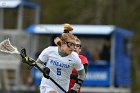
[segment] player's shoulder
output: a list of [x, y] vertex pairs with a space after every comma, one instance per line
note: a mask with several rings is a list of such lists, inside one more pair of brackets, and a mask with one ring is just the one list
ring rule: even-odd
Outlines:
[[48, 50], [54, 50], [58, 49], [58, 46], [50, 46], [46, 48], [48, 48]]
[[73, 56], [78, 56], [78, 53], [77, 53], [73, 51], [71, 54]]
[[86, 56], [82, 55], [79, 55], [79, 57], [81, 60], [83, 64], [88, 64], [88, 60]]
[[71, 57], [74, 59], [79, 59], [79, 57], [77, 53], [73, 51], [71, 54]]
[[79, 57], [82, 58], [86, 58], [87, 60], [86, 56], [82, 55], [79, 54]]

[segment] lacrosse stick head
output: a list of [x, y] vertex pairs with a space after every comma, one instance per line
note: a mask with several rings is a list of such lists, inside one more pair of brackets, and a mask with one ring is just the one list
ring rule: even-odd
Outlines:
[[0, 43], [0, 51], [5, 53], [16, 54], [20, 54], [16, 47], [12, 46], [9, 40], [10, 39], [7, 39], [3, 41]]

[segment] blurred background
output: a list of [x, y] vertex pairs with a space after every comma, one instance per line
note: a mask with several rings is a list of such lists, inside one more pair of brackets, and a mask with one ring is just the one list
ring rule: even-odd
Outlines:
[[[140, 60], [139, 54], [140, 55], [139, 45], [140, 36], [139, 38], [140, 28], [139, 24], [140, 22], [140, 15], [139, 11], [140, 7], [140, 0], [68, 0], [70, 1], [64, 0], [6, 0], [0, 0], [0, 42], [8, 38], [10, 39], [11, 43], [19, 49], [26, 48], [27, 50], [27, 54], [33, 58], [36, 59], [40, 53], [43, 49], [50, 45], [54, 45], [53, 40], [56, 36], [60, 35], [63, 30], [63, 23], [70, 23], [74, 28], [73, 33], [78, 36], [81, 40], [83, 49], [81, 53], [87, 57], [89, 62], [89, 67], [87, 75], [81, 90], [81, 93], [140, 93], [140, 63], [138, 63]], [[40, 81], [42, 74], [38, 70], [29, 67], [25, 64], [21, 63], [21, 58], [17, 55], [11, 55], [5, 54], [0, 52], [0, 93], [39, 93], [39, 87]]]

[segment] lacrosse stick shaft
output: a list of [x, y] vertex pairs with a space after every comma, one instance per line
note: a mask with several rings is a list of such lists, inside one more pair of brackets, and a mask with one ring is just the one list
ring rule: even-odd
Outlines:
[[[55, 84], [65, 93], [67, 93], [55, 80], [50, 77], [48, 78]], [[45, 73], [44, 70], [43, 70], [37, 65], [35, 65], [36, 68], [43, 73]]]

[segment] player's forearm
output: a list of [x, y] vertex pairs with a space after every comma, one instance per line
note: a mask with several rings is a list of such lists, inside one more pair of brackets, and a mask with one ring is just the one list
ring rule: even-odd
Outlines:
[[85, 78], [86, 72], [85, 74], [85, 69], [81, 69], [83, 70], [78, 71], [78, 79], [84, 80]]
[[88, 64], [84, 64], [85, 73], [87, 74], [88, 66]]
[[[78, 74], [73, 73], [70, 75], [70, 79], [72, 79], [76, 80], [78, 78]], [[88, 66], [88, 64], [84, 64], [85, 74], [87, 74]]]
[[44, 65], [44, 61], [43, 63], [40, 59], [37, 59], [36, 64], [39, 68], [43, 70], [43, 76], [48, 79], [49, 77], [50, 79], [49, 72], [50, 74], [50, 69]]
[[75, 84], [72, 89], [76, 91], [78, 91], [78, 90], [82, 84], [84, 79], [85, 79], [85, 74], [86, 76], [85, 69], [81, 69], [83, 70], [78, 71], [78, 79], [77, 79]]
[[36, 63], [41, 69], [44, 69], [45, 67], [43, 63], [39, 58], [38, 60], [37, 58]]

